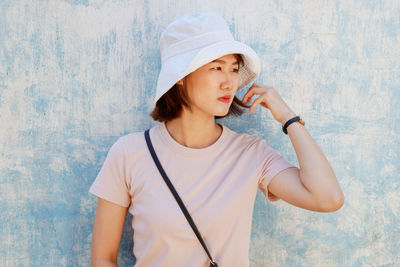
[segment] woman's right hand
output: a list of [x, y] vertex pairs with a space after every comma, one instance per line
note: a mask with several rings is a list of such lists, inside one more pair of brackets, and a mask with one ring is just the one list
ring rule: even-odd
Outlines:
[[249, 113], [253, 113], [254, 110], [258, 104], [259, 104], [268, 109], [269, 109], [274, 118], [283, 125], [290, 119], [297, 115], [295, 114], [283, 99], [275, 88], [261, 84], [254, 83], [248, 90], [243, 97], [242, 103], [246, 103], [251, 100], [252, 96], [259, 95], [254, 101], [251, 105]]

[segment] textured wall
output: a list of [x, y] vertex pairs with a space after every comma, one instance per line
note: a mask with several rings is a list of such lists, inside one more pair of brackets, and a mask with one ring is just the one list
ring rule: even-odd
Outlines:
[[[155, 124], [148, 115], [160, 66], [158, 40], [161, 30], [173, 19], [185, 13], [206, 10], [217, 12], [226, 18], [237, 38], [253, 47], [262, 59], [262, 73], [257, 81], [276, 87], [295, 111], [303, 115], [309, 130], [325, 152], [333, 167], [345, 194], [346, 202], [339, 212], [326, 214], [310, 212], [290, 206], [283, 202], [270, 204], [259, 191], [255, 205], [250, 255], [251, 266], [400, 266], [400, 182], [399, 178], [400, 122], [400, 4], [398, 0], [376, 1], [327, 0], [315, 1], [194, 1], [58, 0], [1, 0], [0, 5], [0, 266], [89, 266], [90, 244], [96, 199], [87, 192], [102, 164], [108, 150], [120, 135], [145, 129]], [[255, 113], [222, 121], [235, 131], [261, 135], [293, 163], [298, 164], [289, 141], [267, 110], [258, 107]], [[119, 260], [121, 266], [131, 266], [134, 262], [132, 255], [131, 229], [125, 228]]]

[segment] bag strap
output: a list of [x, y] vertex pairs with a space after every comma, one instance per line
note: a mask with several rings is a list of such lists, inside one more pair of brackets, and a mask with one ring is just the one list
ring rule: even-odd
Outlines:
[[170, 190], [182, 211], [201, 244], [206, 252], [210, 260], [210, 267], [216, 267], [218, 266], [213, 260], [195, 224], [185, 206], [174, 187], [170, 181], [161, 164], [155, 152], [150, 139], [149, 132], [150, 128], [145, 131], [145, 137], [148, 148], [155, 163], [159, 171], [165, 182], [168, 186]]

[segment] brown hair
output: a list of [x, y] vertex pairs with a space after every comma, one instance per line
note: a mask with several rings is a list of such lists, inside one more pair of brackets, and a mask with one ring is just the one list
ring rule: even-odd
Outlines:
[[[183, 79], [183, 85], [178, 85], [177, 83], [170, 89], [156, 102], [156, 106], [150, 114], [150, 115], [154, 120], [162, 122], [165, 121], [169, 121], [176, 118], [180, 116], [184, 106], [191, 110], [189, 97], [188, 97], [186, 89], [185, 79]], [[243, 114], [244, 110], [239, 107], [250, 108], [250, 106], [243, 104], [235, 95], [228, 112], [225, 116], [215, 116], [216, 119], [226, 117], [231, 115], [235, 116], [239, 116]], [[236, 57], [239, 63], [239, 71], [244, 62], [241, 54], [235, 54]]]

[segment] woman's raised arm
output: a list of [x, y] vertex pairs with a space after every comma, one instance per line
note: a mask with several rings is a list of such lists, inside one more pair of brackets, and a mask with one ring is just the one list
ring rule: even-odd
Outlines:
[[[299, 207], [311, 210], [325, 212], [334, 211], [342, 207], [344, 201], [344, 197], [335, 175], [327, 159], [317, 144], [305, 128], [300, 123], [293, 123], [288, 126], [287, 131], [297, 156], [299, 164], [299, 168], [290, 168], [283, 171], [276, 175], [271, 181], [268, 186], [268, 191], [274, 195], [291, 204]], [[251, 105], [249, 113], [252, 113], [258, 104], [270, 110], [274, 118], [283, 125], [290, 119], [296, 116], [274, 88], [258, 84], [254, 84], [243, 97], [243, 103], [247, 102], [255, 95], [259, 95]]]

